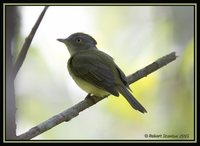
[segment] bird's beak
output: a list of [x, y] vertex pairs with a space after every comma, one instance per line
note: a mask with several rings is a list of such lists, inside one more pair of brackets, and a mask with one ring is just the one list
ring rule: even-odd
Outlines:
[[64, 39], [57, 39], [57, 41], [59, 41], [63, 43], [65, 43], [66, 40]]

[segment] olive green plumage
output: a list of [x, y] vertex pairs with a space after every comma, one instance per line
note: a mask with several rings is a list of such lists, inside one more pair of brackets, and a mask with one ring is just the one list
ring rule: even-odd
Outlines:
[[70, 74], [79, 87], [89, 93], [93, 94], [97, 96], [106, 96], [110, 94], [118, 97], [120, 92], [123, 95], [133, 108], [143, 113], [147, 112], [143, 106], [138, 102], [128, 90], [130, 89], [125, 75], [119, 67], [118, 67], [110, 56], [103, 52], [98, 50], [96, 47], [96, 40], [87, 34], [81, 33], [76, 33], [71, 35], [65, 39], [58, 39], [58, 41], [63, 42], [67, 46], [69, 51], [71, 55], [70, 59], [68, 61], [68, 69]]

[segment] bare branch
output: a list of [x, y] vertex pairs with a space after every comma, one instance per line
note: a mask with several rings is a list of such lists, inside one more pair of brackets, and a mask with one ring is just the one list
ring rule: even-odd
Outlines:
[[[47, 120], [32, 128], [28, 131], [18, 136], [19, 139], [24, 140], [28, 140], [39, 135], [40, 134], [48, 130], [65, 121], [68, 121], [77, 116], [82, 111], [88, 108], [105, 98], [106, 97], [100, 97], [92, 96], [88, 95], [85, 99], [77, 104], [66, 110], [54, 116]], [[151, 64], [133, 74], [129, 75], [128, 78], [129, 83], [132, 83], [146, 76], [162, 67], [175, 60], [177, 56], [176, 57], [175, 52], [173, 52], [160, 58]]]
[[175, 60], [177, 56], [176, 56], [175, 52], [171, 52], [171, 53], [160, 58], [156, 60], [156, 61], [142, 69], [141, 69], [138, 71], [128, 76], [129, 85], [130, 84], [131, 84], [144, 77], [145, 77], [158, 69], [166, 65], [172, 61], [174, 61]]
[[21, 50], [16, 61], [15, 66], [14, 64], [13, 74], [14, 78], [15, 78], [20, 68], [24, 61], [29, 48], [33, 38], [35, 34], [37, 29], [38, 29], [40, 23], [43, 18], [44, 15], [48, 7], [49, 6], [45, 6], [43, 10], [38, 18], [38, 19], [35, 24], [27, 38], [26, 38]]
[[6, 134], [5, 138], [8, 140], [14, 140], [17, 138], [16, 135], [16, 118], [15, 120], [16, 114], [16, 105], [14, 85], [14, 80], [12, 72], [12, 66], [13, 64], [12, 59], [13, 61], [12, 52], [12, 43], [15, 37], [16, 37], [17, 29], [18, 29], [17, 25], [16, 25], [20, 18], [19, 17], [18, 18], [19, 14], [18, 10], [16, 6], [6, 6], [5, 10], [6, 10], [5, 14], [6, 26], [4, 26], [6, 35], [4, 35], [6, 38], [6, 45], [5, 51], [6, 59], [4, 59], [5, 64], [5, 68], [3, 68], [3, 70], [5, 69], [5, 72], [3, 72], [3, 79], [5, 79], [5, 82], [3, 82], [5, 86], [5, 89], [3, 86], [4, 91], [5, 101], [6, 101], [4, 110], [5, 110], [6, 115], [5, 116], [6, 119], [5, 124], [5, 130]]

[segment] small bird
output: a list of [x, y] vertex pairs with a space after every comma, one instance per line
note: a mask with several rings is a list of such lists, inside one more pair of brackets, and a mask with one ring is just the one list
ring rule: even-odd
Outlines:
[[145, 108], [139, 103], [129, 91], [131, 91], [126, 77], [122, 70], [116, 65], [112, 57], [105, 53], [99, 50], [96, 46], [97, 42], [94, 38], [87, 34], [78, 32], [71, 35], [65, 39], [56, 39], [66, 45], [71, 56], [68, 61], [67, 65], [69, 73], [76, 83], [81, 88], [88, 93], [96, 96], [101, 97], [107, 96], [111, 94], [118, 97], [120, 92], [126, 99], [133, 108], [143, 113], [147, 112]]

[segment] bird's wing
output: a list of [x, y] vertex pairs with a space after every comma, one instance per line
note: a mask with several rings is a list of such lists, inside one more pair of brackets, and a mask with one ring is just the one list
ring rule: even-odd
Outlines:
[[129, 86], [128, 79], [127, 78], [121, 69], [116, 65], [116, 68], [118, 72], [120, 78], [123, 84], [131, 91], [132, 91]]
[[105, 57], [103, 61], [102, 58], [100, 56], [94, 53], [94, 54], [89, 55], [86, 53], [77, 53], [71, 58], [69, 63], [72, 71], [75, 76], [80, 78], [97, 87], [103, 89], [112, 94], [116, 96], [119, 96], [119, 94], [115, 86], [115, 81], [112, 70], [109, 68], [108, 64], [105, 63], [107, 62]]

